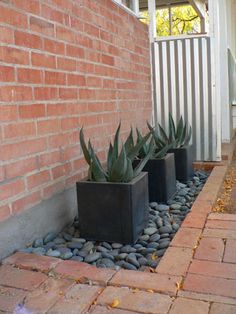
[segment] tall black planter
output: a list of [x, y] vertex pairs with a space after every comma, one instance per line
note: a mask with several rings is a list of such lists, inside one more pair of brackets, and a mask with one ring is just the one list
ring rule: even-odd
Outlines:
[[[149, 199], [150, 202], [166, 202], [175, 194], [176, 190], [176, 180], [175, 169], [174, 154], [169, 153], [162, 159], [152, 159], [147, 162], [143, 170], [148, 172], [148, 177]], [[136, 160], [134, 162], [136, 166], [140, 161]]]
[[77, 182], [77, 196], [78, 202], [79, 228], [81, 237], [92, 240], [118, 242], [126, 244], [135, 242], [146, 225], [148, 217], [148, 177], [147, 173], [143, 172], [129, 183], [119, 183], [107, 182], [103, 183], [86, 181]]
[[176, 179], [180, 181], [181, 182], [185, 183], [192, 177], [194, 173], [193, 166], [193, 162], [194, 154], [193, 147], [194, 146], [190, 145], [189, 146], [178, 148], [172, 149], [168, 152], [173, 153], [174, 153], [175, 159]]

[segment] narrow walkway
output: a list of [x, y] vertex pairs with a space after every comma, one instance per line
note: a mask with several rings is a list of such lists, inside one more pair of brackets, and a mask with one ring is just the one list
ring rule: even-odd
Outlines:
[[[215, 202], [219, 188], [219, 184], [223, 182], [226, 168], [222, 167], [216, 167], [194, 205], [192, 210], [175, 237], [157, 269], [149, 273], [121, 270], [117, 272], [109, 269], [98, 269], [89, 265], [72, 261], [63, 261], [53, 258], [22, 253], [17, 253], [3, 261], [3, 265], [0, 268], [0, 313], [12, 313], [19, 303], [17, 314], [29, 312], [20, 312], [22, 305], [31, 313], [54, 313], [71, 314], [86, 313], [101, 314], [105, 313], [118, 314], [146, 313], [163, 314], [236, 314], [236, 214], [212, 213], [213, 199]], [[232, 198], [236, 194], [232, 193]]]

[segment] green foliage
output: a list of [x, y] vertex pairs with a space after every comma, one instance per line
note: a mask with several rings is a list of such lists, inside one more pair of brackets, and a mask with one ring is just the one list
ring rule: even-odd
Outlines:
[[134, 169], [132, 163], [134, 159], [139, 153], [140, 149], [145, 145], [149, 138], [151, 134], [150, 132], [145, 136], [134, 144], [132, 128], [128, 137], [123, 145], [121, 145], [121, 149], [119, 151], [119, 143], [120, 129], [121, 125], [119, 124], [118, 128], [117, 128], [114, 140], [113, 145], [110, 143], [108, 152], [107, 157], [107, 169], [104, 169], [95, 152], [89, 139], [88, 145], [86, 145], [84, 138], [83, 128], [81, 128], [80, 133], [80, 140], [81, 146], [85, 159], [89, 165], [88, 177], [89, 181], [104, 182], [130, 182], [134, 178], [139, 175], [146, 163], [150, 158], [152, 151], [147, 152], [145, 157]]
[[[172, 24], [172, 34], [170, 34], [170, 28], [169, 13], [168, 9], [160, 9], [156, 10], [156, 16], [157, 36], [161, 37], [173, 35], [192, 34], [200, 32], [200, 19], [194, 9], [191, 5], [186, 5], [182, 6], [171, 7]], [[144, 22], [147, 23], [149, 19], [147, 11], [143, 11], [141, 15], [144, 18]]]
[[168, 135], [159, 123], [158, 128], [154, 128], [148, 124], [148, 126], [153, 135], [156, 144], [159, 149], [164, 148], [168, 145], [169, 149], [174, 148], [179, 148], [188, 145], [191, 139], [192, 134], [192, 130], [191, 126], [188, 127], [187, 123], [184, 123], [182, 116], [180, 118], [176, 126], [173, 119], [173, 118], [170, 113], [169, 116], [169, 133]]

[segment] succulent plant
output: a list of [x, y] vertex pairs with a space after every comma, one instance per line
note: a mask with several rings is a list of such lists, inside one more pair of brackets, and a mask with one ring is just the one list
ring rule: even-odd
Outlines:
[[189, 144], [192, 134], [192, 130], [191, 126], [188, 127], [187, 123], [184, 123], [181, 115], [176, 127], [173, 118], [170, 113], [169, 115], [169, 131], [168, 136], [166, 132], [160, 124], [158, 124], [158, 128], [153, 128], [149, 123], [148, 126], [149, 130], [152, 132], [156, 145], [159, 149], [169, 146], [169, 149], [174, 148], [179, 148]]
[[80, 131], [80, 140], [81, 146], [85, 159], [88, 163], [89, 167], [88, 177], [89, 181], [106, 182], [130, 182], [134, 178], [139, 175], [152, 153], [151, 149], [146, 156], [134, 169], [132, 163], [134, 159], [138, 154], [143, 145], [147, 142], [152, 132], [149, 132], [148, 134], [135, 144], [133, 139], [132, 128], [129, 135], [124, 144], [122, 144], [119, 151], [119, 141], [120, 129], [121, 125], [119, 124], [118, 128], [117, 128], [114, 140], [113, 145], [110, 143], [108, 152], [107, 157], [107, 166], [108, 167], [104, 168], [96, 154], [89, 139], [87, 146], [84, 139], [83, 127]]

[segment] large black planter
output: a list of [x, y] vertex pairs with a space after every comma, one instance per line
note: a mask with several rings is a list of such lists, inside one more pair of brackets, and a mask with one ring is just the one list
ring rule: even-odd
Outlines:
[[[169, 153], [162, 159], [150, 159], [146, 164], [143, 170], [148, 172], [148, 178], [149, 200], [151, 202], [166, 202], [175, 194], [176, 190], [176, 180], [175, 169], [174, 154]], [[139, 163], [138, 159], [134, 161], [136, 166], [138, 162]]]
[[175, 157], [175, 159], [176, 179], [182, 182], [186, 183], [192, 177], [194, 173], [193, 166], [193, 159], [194, 157], [193, 146], [191, 145], [188, 146], [179, 148], [172, 149], [168, 152], [174, 153]]
[[146, 225], [148, 217], [148, 177], [147, 173], [143, 172], [129, 183], [119, 183], [107, 182], [103, 183], [86, 181], [77, 182], [77, 192], [79, 223], [80, 236], [91, 240], [118, 242], [126, 244], [132, 244], [136, 241]]

